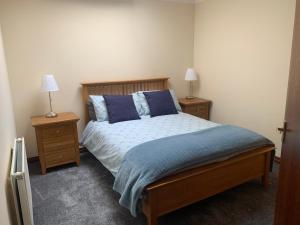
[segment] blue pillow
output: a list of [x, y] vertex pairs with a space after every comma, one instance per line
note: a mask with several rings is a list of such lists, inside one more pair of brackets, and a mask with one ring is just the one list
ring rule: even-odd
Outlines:
[[149, 106], [150, 112], [150, 116], [153, 117], [163, 115], [178, 114], [178, 112], [176, 108], [172, 97], [169, 90], [164, 90], [164, 91], [144, 92], [145, 97]]
[[[141, 108], [140, 112], [138, 109], [139, 115], [150, 115], [150, 111], [149, 106], [146, 99], [144, 94], [143, 91], [140, 91], [133, 93], [133, 97], [137, 107], [137, 105]], [[182, 109], [177, 99], [177, 97], [174, 90], [173, 89], [169, 89], [171, 95], [173, 99], [175, 106], [177, 110], [178, 111], [182, 111]], [[151, 92], [158, 91], [160, 90], [154, 90], [150, 91], [144, 91], [147, 92]], [[137, 95], [136, 99], [135, 96], [135, 95]]]
[[134, 120], [140, 119], [140, 118], [135, 105], [133, 99], [132, 95], [124, 95], [126, 96], [118, 95], [105, 95], [103, 96], [105, 101], [108, 113], [108, 117], [109, 123], [114, 123], [123, 121]]

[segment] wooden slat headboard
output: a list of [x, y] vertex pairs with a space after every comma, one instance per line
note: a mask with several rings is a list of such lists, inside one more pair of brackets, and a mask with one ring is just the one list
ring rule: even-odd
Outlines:
[[137, 91], [162, 90], [169, 88], [168, 87], [168, 77], [161, 77], [159, 78], [143, 79], [135, 80], [119, 81], [97, 82], [85, 82], [81, 83], [82, 87], [82, 92], [84, 107], [85, 118], [85, 122], [88, 123], [90, 119], [88, 111], [88, 103], [89, 95], [125, 95], [130, 94]]

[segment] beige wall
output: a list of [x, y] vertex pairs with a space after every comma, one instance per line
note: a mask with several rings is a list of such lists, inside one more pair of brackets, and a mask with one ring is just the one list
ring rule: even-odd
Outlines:
[[239, 125], [259, 132], [274, 141], [277, 147], [277, 155], [280, 155], [281, 141], [281, 135], [276, 132], [276, 128], [282, 126], [284, 116], [292, 38], [293, 22], [295, 6], [295, 0], [208, 0], [196, 5], [195, 26], [195, 38], [194, 65], [200, 75], [201, 81], [199, 95], [213, 100], [212, 120], [219, 122]]
[[[66, 111], [74, 111], [83, 118], [83, 110], [79, 83], [83, 81], [110, 80], [140, 78], [156, 75], [167, 75], [171, 77], [171, 84], [180, 97], [187, 94], [187, 86], [183, 79], [186, 68], [193, 65], [200, 74], [199, 96], [213, 100], [212, 120], [219, 122], [239, 125], [258, 131], [273, 140], [280, 150], [280, 135], [275, 131], [283, 122], [289, 65], [295, 0], [205, 0], [195, 5], [168, 1], [126, 0], [75, 0], [45, 1], [35, 0], [20, 1], [14, 0], [0, 0], [0, 20], [2, 24], [3, 35], [16, 115], [17, 135], [26, 137], [28, 156], [36, 156], [36, 147], [34, 131], [30, 123], [30, 116], [46, 113], [48, 109], [47, 94], [39, 92], [41, 76], [46, 73], [54, 73], [61, 90], [54, 94], [54, 109], [59, 112]], [[79, 125], [79, 131], [83, 130], [83, 120]]]
[[5, 61], [1, 36], [1, 26], [0, 29], [0, 110], [0, 172], [0, 224], [8, 225], [12, 223], [10, 219], [10, 209], [11, 201], [8, 176], [9, 172], [11, 153], [11, 149], [15, 135], [15, 125], [13, 116], [14, 116], [13, 112], [8, 79], [6, 66]]
[[[46, 113], [48, 109], [48, 101], [46, 93], [40, 93], [40, 78], [44, 73], [54, 73], [61, 90], [54, 94], [54, 109], [59, 112], [66, 111], [73, 111], [83, 117], [83, 109], [79, 82], [86, 81], [110, 80], [139, 78], [152, 76], [166, 75], [171, 77], [171, 85], [182, 96], [187, 92], [184, 82], [184, 75], [186, 68], [193, 65], [194, 11], [194, 5], [165, 1], [105, 0], [61, 0], [57, 1], [49, 0], [28, 0], [24, 1], [12, 0], [0, 0], [0, 20], [2, 21], [3, 35], [6, 51], [7, 61], [16, 115], [17, 132], [19, 136], [25, 135], [29, 157], [36, 155], [35, 134], [30, 122], [30, 116]], [[83, 120], [79, 126], [81, 131], [83, 127]]]

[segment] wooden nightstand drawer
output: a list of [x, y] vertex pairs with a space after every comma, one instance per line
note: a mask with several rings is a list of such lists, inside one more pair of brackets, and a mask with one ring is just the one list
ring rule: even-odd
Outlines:
[[204, 99], [196, 98], [192, 99], [188, 99], [182, 98], [183, 99], [179, 99], [179, 104], [181, 105], [183, 112], [199, 117], [204, 119], [209, 120], [210, 109], [211, 101], [206, 100]]
[[65, 149], [74, 148], [75, 145], [76, 147], [75, 141], [74, 143], [74, 139], [73, 141], [60, 143], [59, 142], [55, 143], [48, 144], [44, 144], [44, 152], [45, 154], [50, 153], [57, 152]]
[[75, 160], [75, 152], [74, 148], [69, 148], [71, 149], [67, 149], [55, 152], [47, 153], [45, 154], [45, 158], [46, 164], [50, 167], [67, 163], [67, 162], [71, 162]]
[[43, 145], [47, 147], [48, 146], [54, 146], [58, 144], [59, 145], [63, 145], [67, 144], [74, 143], [74, 136], [73, 134], [71, 135], [62, 136], [58, 137], [46, 138], [43, 139]]
[[57, 117], [51, 118], [45, 118], [45, 116], [40, 116], [32, 117], [32, 126], [35, 127], [38, 150], [42, 173], [42, 174], [46, 174], [46, 169], [55, 166], [75, 162], [76, 162], [78, 166], [80, 162], [79, 147], [77, 129], [77, 122], [80, 118], [73, 113], [59, 113]]
[[71, 124], [66, 124], [68, 125], [54, 126], [48, 127], [43, 129], [42, 134], [44, 139], [45, 138], [53, 138], [68, 135], [72, 135], [73, 133], [73, 125]]
[[209, 111], [207, 106], [203, 106], [193, 105], [195, 106], [191, 106], [187, 108], [186, 108], [185, 112], [190, 114], [201, 118], [208, 119], [209, 117]]

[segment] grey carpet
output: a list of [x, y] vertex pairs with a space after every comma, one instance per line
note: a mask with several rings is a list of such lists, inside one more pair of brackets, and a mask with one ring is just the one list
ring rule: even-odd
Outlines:
[[[146, 218], [142, 215], [137, 218], [132, 217], [129, 212], [118, 204], [119, 195], [112, 190], [113, 181], [113, 177], [89, 152], [81, 153], [81, 165], [78, 167], [73, 164], [49, 170], [47, 174], [43, 176], [40, 173], [39, 162], [29, 164], [31, 180], [35, 225], [146, 225]], [[272, 175], [272, 186], [267, 191], [263, 188], [259, 180], [252, 181], [220, 194], [164, 216], [159, 219], [159, 225], [269, 225], [273, 224], [275, 196], [277, 185], [278, 169], [276, 164], [275, 169]]]

